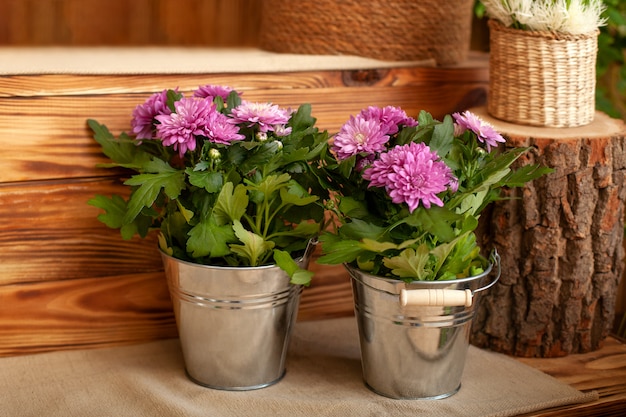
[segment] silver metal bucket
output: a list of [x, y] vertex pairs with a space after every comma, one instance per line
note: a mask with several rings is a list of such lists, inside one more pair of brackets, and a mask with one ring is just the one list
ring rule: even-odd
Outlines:
[[[285, 375], [285, 359], [291, 333], [296, 319], [302, 286], [290, 284], [290, 277], [277, 266], [245, 267], [220, 267], [196, 264], [179, 260], [162, 253], [162, 257], [177, 324], [186, 371], [189, 378], [196, 383], [206, 387], [228, 390], [249, 390], [262, 388], [278, 382]], [[296, 261], [303, 267], [307, 267], [314, 244], [310, 244], [304, 257]]]
[[[355, 312], [359, 330], [363, 376], [365, 384], [374, 392], [387, 397], [399, 399], [441, 399], [452, 395], [459, 390], [469, 343], [471, 323], [480, 293], [495, 284], [500, 276], [500, 257], [494, 252], [488, 269], [480, 275], [463, 279], [443, 281], [415, 281], [410, 283], [374, 276], [353, 268], [346, 266], [352, 278]], [[494, 265], [498, 266], [495, 278], [490, 277]]]

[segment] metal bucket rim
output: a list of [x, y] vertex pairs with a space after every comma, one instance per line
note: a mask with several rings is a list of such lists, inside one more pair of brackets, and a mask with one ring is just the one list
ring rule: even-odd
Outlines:
[[[427, 286], [436, 285], [447, 286], [477, 280], [486, 276], [491, 273], [494, 264], [489, 262], [487, 269], [480, 274], [468, 277], [450, 280], [416, 280], [408, 282], [398, 279], [383, 277], [371, 274], [365, 271], [359, 270], [361, 274], [369, 276], [378, 280], [386, 282], [393, 285], [398, 284], [405, 284], [409, 286], [416, 285], [418, 286], [423, 285], [429, 285]], [[348, 264], [344, 264], [347, 269], [358, 269]]]
[[[162, 256], [175, 261], [193, 267], [197, 267], [227, 271], [236, 270], [240, 271], [243, 270], [257, 270], [264, 269], [279, 268], [277, 264], [270, 264], [255, 266], [225, 266], [206, 264], [202, 264], [180, 259], [168, 254], [159, 247], [158, 248]], [[294, 259], [295, 262], [299, 264], [305, 259], [310, 256], [318, 241], [315, 239], [311, 239], [307, 245], [304, 255]]]
[[[501, 272], [500, 256], [495, 249], [490, 255], [488, 267], [480, 274], [468, 277], [450, 280], [415, 280], [408, 282], [402, 280], [374, 275], [354, 267], [346, 263], [344, 265], [349, 272], [351, 277], [365, 285], [373, 288], [379, 291], [384, 291], [394, 295], [397, 291], [391, 292], [387, 291], [382, 287], [397, 289], [399, 292], [399, 287], [407, 289], [418, 289], [421, 287], [443, 287], [456, 286], [468, 283], [478, 282], [492, 273], [494, 265], [498, 266], [498, 271], [497, 276], [484, 286], [472, 290], [473, 293], [483, 291], [491, 287], [499, 280]], [[380, 283], [380, 287], [374, 287], [363, 280], [358, 275], [369, 277], [374, 282]], [[358, 274], [351, 272], [358, 271]]]

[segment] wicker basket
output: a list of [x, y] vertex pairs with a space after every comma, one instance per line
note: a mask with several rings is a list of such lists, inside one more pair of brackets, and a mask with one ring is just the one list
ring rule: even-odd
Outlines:
[[598, 32], [587, 35], [568, 35], [549, 32], [530, 31], [507, 28], [495, 20], [488, 21], [490, 32], [490, 75], [487, 111], [492, 117], [519, 124], [549, 127], [574, 127], [592, 123], [595, 113], [595, 97], [597, 42]]
[[275, 52], [326, 55], [348, 54], [393, 61], [434, 59], [438, 65], [452, 65], [465, 61], [470, 45], [473, 0], [398, 0], [378, 1], [346, 0], [264, 0], [262, 9], [260, 47]]

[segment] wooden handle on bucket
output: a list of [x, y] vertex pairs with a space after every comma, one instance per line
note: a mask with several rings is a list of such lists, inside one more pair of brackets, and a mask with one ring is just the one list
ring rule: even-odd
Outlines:
[[410, 290], [402, 289], [400, 293], [400, 302], [401, 306], [461, 306], [470, 307], [472, 304], [472, 293], [469, 289], [463, 290], [437, 289], [422, 289]]

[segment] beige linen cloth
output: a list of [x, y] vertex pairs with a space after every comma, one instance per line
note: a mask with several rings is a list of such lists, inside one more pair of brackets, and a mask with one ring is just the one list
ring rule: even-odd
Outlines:
[[585, 394], [511, 358], [470, 346], [460, 391], [451, 397], [441, 400], [393, 400], [373, 393], [363, 385], [359, 355], [358, 336], [355, 319], [349, 318], [297, 323], [288, 355], [286, 376], [275, 385], [254, 391], [235, 392], [210, 389], [195, 384], [186, 377], [178, 338], [131, 346], [86, 350], [56, 352], [0, 359], [0, 415], [13, 417], [30, 416], [66, 417], [127, 416], [137, 417], [174, 416], [269, 416], [273, 417], [332, 416], [509, 416], [561, 405], [589, 401], [598, 398], [595, 392]]
[[378, 68], [395, 68], [411, 66], [420, 66], [435, 67], [435, 60], [405, 61], [383, 61], [370, 58], [346, 55], [308, 55], [276, 53], [254, 48], [194, 48], [172, 47], [54, 47], [0, 47], [0, 75], [73, 74], [91, 75], [122, 74], [182, 74], [286, 72], [297, 71], [348, 70]]

